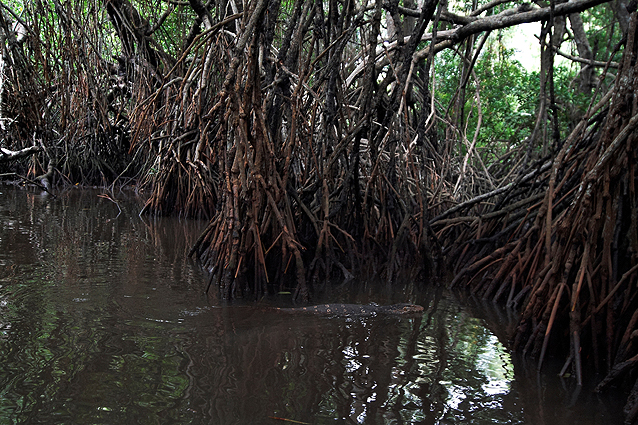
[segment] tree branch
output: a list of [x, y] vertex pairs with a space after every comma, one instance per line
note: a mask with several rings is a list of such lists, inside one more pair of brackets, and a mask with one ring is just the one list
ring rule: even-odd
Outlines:
[[581, 57], [577, 57], [562, 51], [554, 47], [555, 53], [566, 58], [566, 59], [596, 67], [603, 67], [607, 66], [611, 68], [617, 69], [620, 66], [618, 62], [612, 62], [614, 61], [609, 62], [597, 61], [589, 59], [585, 59]]
[[33, 146], [17, 151], [12, 151], [4, 148], [0, 148], [0, 163], [12, 161], [16, 160], [21, 158], [41, 151], [41, 147], [37, 146]]
[[[525, 23], [536, 22], [550, 18], [551, 7], [540, 8], [529, 10], [530, 4], [524, 4], [516, 8], [506, 10], [496, 15], [478, 19], [466, 25], [460, 27], [452, 33], [449, 39], [436, 44], [434, 47], [434, 54], [459, 43], [468, 37], [477, 33], [510, 27]], [[555, 5], [554, 16], [561, 16], [573, 13], [578, 13], [598, 5], [608, 2], [610, 0], [572, 0], [565, 3]], [[414, 59], [419, 60], [426, 58], [429, 54], [430, 46], [417, 52]]]
[[[524, 23], [536, 22], [550, 18], [551, 7], [531, 9], [533, 5], [526, 3], [516, 7], [508, 9], [494, 16], [483, 17], [469, 16], [465, 17], [445, 12], [448, 19], [458, 22], [467, 21], [468, 23], [451, 30], [437, 31], [437, 40], [442, 40], [434, 45], [434, 54], [459, 43], [468, 37], [477, 33], [515, 26]], [[554, 16], [561, 16], [581, 12], [593, 7], [611, 1], [609, 0], [572, 0], [565, 3], [555, 5]], [[396, 40], [376, 48], [378, 64], [383, 65], [387, 59], [384, 53], [397, 47]], [[413, 58], [415, 62], [425, 59], [430, 54], [431, 44], [425, 48], [415, 52]], [[357, 67], [346, 79], [346, 86], [350, 85], [364, 69], [364, 64]], [[400, 7], [399, 12], [411, 16], [418, 16], [420, 11]], [[423, 34], [420, 41], [432, 40], [432, 34]], [[496, 5], [504, 1], [498, 0], [490, 3]], [[404, 41], [408, 41], [409, 37], [405, 37]]]

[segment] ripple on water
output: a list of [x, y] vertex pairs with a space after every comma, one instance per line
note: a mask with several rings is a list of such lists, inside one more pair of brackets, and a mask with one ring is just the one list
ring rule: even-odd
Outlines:
[[[0, 197], [0, 319], [0, 392], [0, 423], [186, 423], [263, 424], [276, 417], [316, 424], [337, 423], [467, 423], [482, 424], [551, 423], [588, 425], [621, 423], [601, 414], [573, 406], [560, 383], [546, 386], [541, 393], [534, 385], [522, 385], [526, 375], [514, 370], [509, 353], [494, 334], [448, 293], [428, 287], [410, 289], [410, 301], [427, 306], [421, 318], [329, 318], [283, 315], [255, 308], [251, 302], [211, 305], [203, 292], [207, 276], [186, 255], [204, 223], [139, 219], [136, 201], [121, 199], [122, 214], [115, 220], [114, 204], [97, 197], [98, 192], [76, 190], [55, 199], [33, 198], [27, 203], [27, 193], [12, 191], [10, 196]], [[383, 287], [367, 286], [363, 303], [389, 299]], [[341, 290], [347, 302], [359, 302], [356, 285]], [[277, 306], [289, 302], [289, 295], [265, 300]], [[529, 413], [544, 405], [552, 417]]]

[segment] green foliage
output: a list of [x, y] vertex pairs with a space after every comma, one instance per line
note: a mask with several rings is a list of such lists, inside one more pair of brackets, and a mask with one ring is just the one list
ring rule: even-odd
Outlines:
[[[525, 70], [518, 61], [511, 59], [512, 52], [501, 46], [498, 56], [489, 49], [478, 62], [475, 70], [480, 87], [482, 114], [482, 125], [477, 143], [479, 147], [495, 144], [500, 151], [505, 151], [509, 148], [515, 146], [528, 136], [533, 125], [534, 113], [538, 97], [538, 75]], [[478, 120], [477, 112], [468, 118], [471, 127], [475, 127]], [[476, 87], [474, 81], [470, 80], [469, 88], [474, 92]]]
[[570, 66], [561, 64], [554, 68], [554, 83], [556, 103], [558, 111], [559, 123], [559, 127], [561, 134], [564, 138], [577, 122], [585, 113], [590, 101], [590, 95], [579, 91], [577, 78], [580, 70], [579, 66]]
[[[620, 28], [615, 17], [615, 14], [610, 4], [608, 3], [590, 9], [585, 13], [581, 14], [589, 42], [596, 56], [595, 60], [605, 61], [609, 60], [609, 49], [613, 49], [621, 40], [622, 36]], [[622, 51], [618, 51], [611, 60], [619, 61], [622, 55]]]
[[[190, 7], [180, 4], [173, 10], [153, 37], [163, 51], [176, 58], [181, 52], [183, 48], [182, 43], [186, 35], [190, 31], [190, 26], [197, 16]], [[149, 21], [152, 27], [163, 13], [165, 13], [169, 6], [168, 2], [161, 2], [157, 5], [145, 5], [148, 7], [139, 11], [144, 15], [151, 16], [153, 20]]]
[[[474, 76], [470, 76], [466, 85], [463, 119], [456, 122], [463, 124], [459, 130], [463, 131], [467, 128], [466, 137], [471, 140], [478, 122], [478, 107], [476, 94], [476, 81], [478, 81], [482, 120], [476, 147], [483, 152], [490, 152], [497, 156], [516, 146], [528, 136], [533, 126], [535, 109], [538, 102], [538, 94], [539, 78], [538, 73], [528, 71], [517, 61], [513, 59], [513, 51], [500, 44], [491, 43], [477, 60], [474, 70]], [[461, 72], [461, 60], [457, 54], [451, 51], [445, 51], [438, 56], [436, 67], [436, 97], [440, 102], [439, 107], [445, 108], [449, 114], [453, 114]], [[495, 160], [490, 154], [486, 153], [483, 159], [488, 162]]]
[[[491, 36], [480, 55], [466, 84], [461, 117], [455, 116], [458, 109], [456, 103], [461, 95], [459, 88], [462, 69], [460, 51], [444, 51], [436, 57], [436, 97], [439, 102], [439, 112], [447, 115], [447, 121], [458, 126], [454, 137], [460, 140], [464, 137], [471, 141], [478, 123], [478, 100], [476, 94], [476, 85], [478, 81], [482, 119], [476, 146], [487, 166], [507, 151], [519, 147], [531, 133], [536, 117], [539, 100], [540, 75], [538, 71], [527, 70], [514, 57], [514, 51], [502, 43], [502, 32]], [[599, 96], [607, 90], [604, 86], [597, 94], [594, 89], [590, 93], [579, 90], [580, 64], [556, 56], [554, 68], [554, 96], [556, 104], [561, 140], [566, 137], [586, 111], [594, 94]], [[607, 6], [602, 6], [582, 15], [596, 60], [608, 61], [613, 48], [622, 37], [617, 27], [612, 29], [613, 11]], [[457, 143], [460, 155], [465, 153], [466, 143]], [[613, 84], [611, 78], [606, 78], [605, 85]], [[574, 45], [571, 53], [577, 57], [578, 53]], [[594, 75], [594, 83], [601, 70], [597, 69]], [[566, 42], [561, 49], [569, 51], [569, 46]], [[613, 60], [619, 60], [620, 53], [616, 53]]]

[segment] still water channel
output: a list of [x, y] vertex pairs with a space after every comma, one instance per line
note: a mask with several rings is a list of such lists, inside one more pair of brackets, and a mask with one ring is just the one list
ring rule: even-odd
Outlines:
[[506, 350], [507, 329], [513, 314], [465, 300], [434, 285], [396, 284], [392, 289], [356, 283], [336, 286], [316, 301], [385, 304], [413, 301], [426, 307], [423, 316], [407, 318], [390, 317], [338, 318], [282, 315], [263, 307], [290, 305], [290, 294], [274, 295], [257, 303], [246, 301], [227, 305], [203, 293], [207, 276], [186, 254], [205, 222], [139, 218], [140, 202], [134, 196], [119, 194], [119, 207], [93, 190], [69, 190], [55, 198], [29, 190], [0, 185], [0, 424], [24, 423], [69, 424], [358, 424], [619, 424], [621, 404], [612, 395], [598, 398], [587, 389], [578, 390], [571, 379], [558, 379], [551, 366], [542, 374]]

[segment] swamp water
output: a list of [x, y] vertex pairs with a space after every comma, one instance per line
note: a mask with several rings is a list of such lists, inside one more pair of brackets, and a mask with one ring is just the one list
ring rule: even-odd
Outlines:
[[100, 196], [101, 191], [71, 190], [55, 198], [25, 189], [0, 185], [0, 424], [24, 423], [69, 424], [357, 424], [621, 424], [621, 403], [612, 396], [597, 397], [587, 388], [579, 392], [572, 379], [559, 379], [551, 367], [537, 375], [534, 364], [518, 360], [505, 348], [507, 323], [513, 320], [505, 312], [466, 301], [461, 304], [454, 295], [434, 286], [422, 287], [408, 284], [391, 289], [362, 285], [337, 286], [319, 302], [370, 303], [414, 302], [426, 307], [422, 316], [406, 318], [396, 317], [338, 318], [285, 315], [261, 307], [267, 305], [289, 306], [290, 295], [271, 297], [257, 304], [246, 302], [224, 305], [212, 295], [203, 294], [207, 276], [186, 254], [205, 222], [139, 218], [140, 203], [130, 196], [117, 205]]

